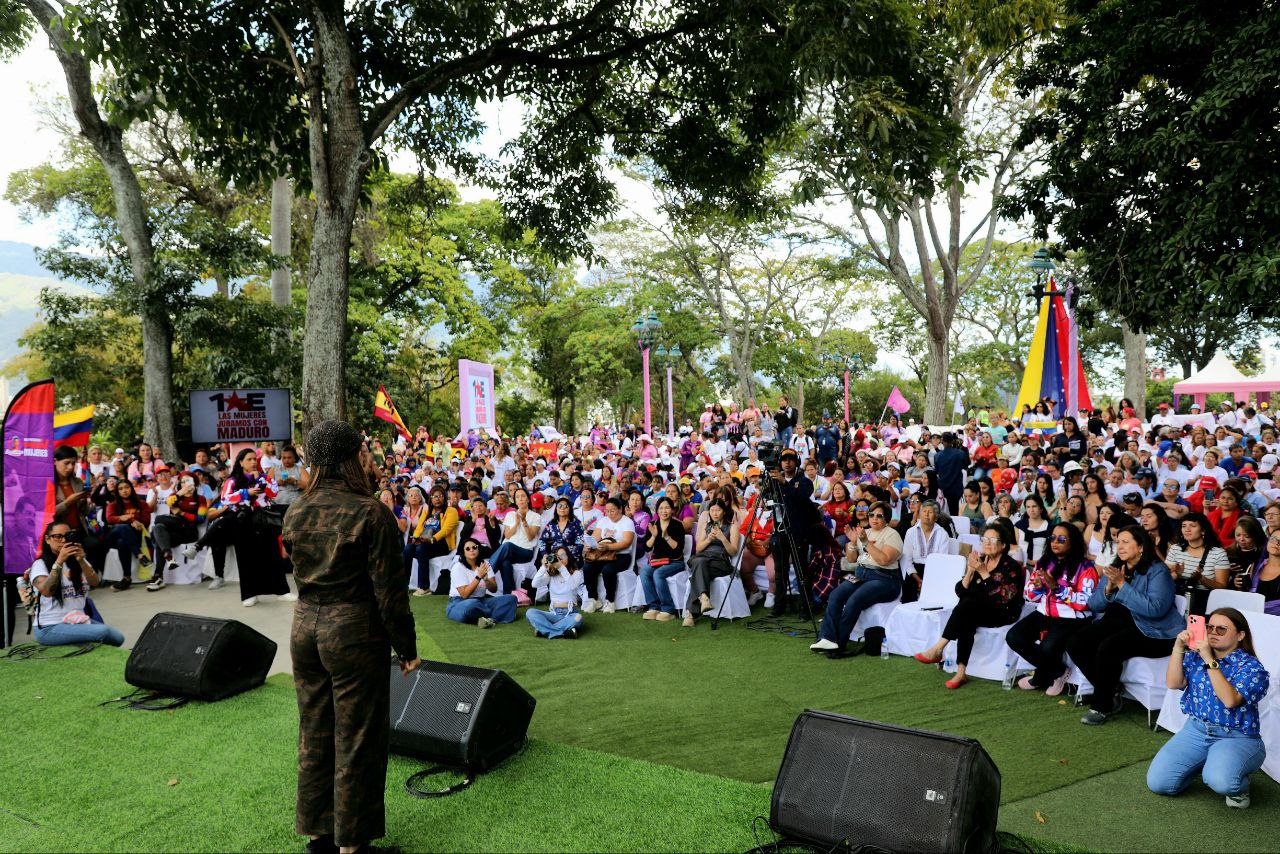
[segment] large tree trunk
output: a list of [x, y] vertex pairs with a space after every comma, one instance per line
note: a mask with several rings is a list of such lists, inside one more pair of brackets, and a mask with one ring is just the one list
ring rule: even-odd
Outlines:
[[[283, 175], [276, 178], [272, 184], [271, 219], [271, 241], [273, 254], [288, 259], [291, 255], [291, 217], [293, 194], [291, 180]], [[279, 306], [289, 306], [291, 299], [291, 272], [287, 259], [271, 273], [272, 302]]]
[[163, 454], [174, 456], [177, 452], [172, 389], [172, 326], [163, 292], [153, 280], [154, 252], [148, 217], [137, 177], [125, 153], [121, 129], [104, 121], [96, 101], [88, 62], [77, 49], [68, 30], [64, 28], [57, 12], [45, 0], [24, 0], [24, 4], [49, 38], [50, 45], [62, 66], [73, 111], [81, 134], [91, 143], [109, 178], [116, 210], [116, 222], [127, 248], [135, 287], [139, 295], [143, 351], [144, 403], [143, 431], [145, 440]]
[[303, 346], [302, 406], [304, 431], [325, 419], [345, 419], [345, 358], [348, 330], [347, 324], [349, 256], [352, 230], [363, 180], [371, 159], [365, 137], [347, 33], [341, 4], [316, 4], [311, 7], [316, 34], [315, 54], [310, 67], [308, 83], [309, 139], [311, 169], [316, 208], [309, 263], [308, 293]]
[[950, 356], [949, 341], [949, 330], [931, 322], [928, 325], [927, 345], [928, 344], [926, 391], [924, 410], [924, 424], [937, 426], [951, 424], [954, 420], [948, 386]]
[[1139, 418], [1146, 419], [1146, 392], [1148, 372], [1146, 353], [1146, 335], [1133, 332], [1127, 324], [1122, 322], [1122, 328], [1125, 356], [1125, 374], [1124, 395], [1134, 403], [1135, 412]]
[[794, 391], [794, 405], [797, 411], [797, 419], [799, 423], [807, 423], [805, 415], [805, 388], [803, 379], [797, 379]]

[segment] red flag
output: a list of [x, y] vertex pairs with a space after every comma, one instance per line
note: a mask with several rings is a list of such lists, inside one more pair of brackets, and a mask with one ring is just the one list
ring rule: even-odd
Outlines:
[[900, 416], [911, 408], [909, 402], [895, 384], [890, 394], [886, 406]]

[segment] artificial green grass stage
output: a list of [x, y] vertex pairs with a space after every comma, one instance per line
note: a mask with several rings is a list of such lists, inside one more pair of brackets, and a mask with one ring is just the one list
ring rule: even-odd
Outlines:
[[[1003, 692], [997, 683], [975, 682], [956, 692], [944, 689], [940, 672], [903, 658], [832, 661], [808, 653], [804, 639], [749, 631], [741, 622], [687, 630], [623, 614], [590, 616], [581, 640], [536, 640], [525, 621], [487, 631], [446, 622], [435, 598], [413, 600], [424, 656], [505, 669], [538, 699], [529, 749], [464, 792], [442, 800], [417, 800], [404, 793], [402, 783], [421, 763], [393, 757], [388, 774], [388, 840], [414, 851], [743, 851], [755, 845], [750, 820], [768, 813], [770, 789], [795, 715], [808, 707], [979, 738], [1003, 773], [1001, 828], [1055, 848], [1138, 851], [1274, 851], [1277, 785], [1260, 773], [1254, 776], [1253, 809], [1234, 812], [1200, 784], [1176, 800], [1151, 795], [1143, 783], [1148, 760], [1168, 736], [1149, 732], [1139, 709], [1100, 729], [1079, 725], [1080, 710], [1031, 692]], [[124, 693], [124, 651], [103, 648], [65, 661], [0, 662], [0, 711], [9, 727], [0, 751], [0, 850], [299, 850], [303, 841], [292, 832], [295, 773], [296, 708], [290, 678], [275, 676], [261, 689], [215, 704], [194, 703], [169, 714], [98, 708], [97, 702]]]

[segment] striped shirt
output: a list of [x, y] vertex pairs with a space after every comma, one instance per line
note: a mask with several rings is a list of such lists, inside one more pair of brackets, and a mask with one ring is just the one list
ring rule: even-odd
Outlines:
[[1165, 563], [1170, 566], [1182, 564], [1181, 576], [1185, 579], [1193, 577], [1198, 570], [1203, 569], [1203, 576], [1225, 581], [1230, 570], [1230, 560], [1225, 550], [1220, 547], [1213, 547], [1200, 556], [1191, 556], [1182, 546], [1174, 544], [1170, 547]]

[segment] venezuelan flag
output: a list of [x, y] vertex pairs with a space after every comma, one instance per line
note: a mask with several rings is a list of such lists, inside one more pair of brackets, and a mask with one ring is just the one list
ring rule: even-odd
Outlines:
[[[1046, 398], [1056, 401], [1053, 414], [1043, 422], [1033, 421], [1034, 425], [1057, 429], [1054, 421], [1066, 413], [1071, 371], [1069, 353], [1071, 336], [1075, 334], [1074, 320], [1069, 314], [1055, 282], [1051, 276], [1048, 286], [1048, 292], [1041, 302], [1038, 320], [1014, 412], [1019, 416], [1025, 404], [1034, 407], [1041, 399]], [[1081, 355], [1076, 352], [1076, 397], [1080, 407], [1091, 408], [1091, 401]]]
[[76, 447], [86, 447], [89, 443], [95, 409], [94, 404], [54, 416], [54, 447], [59, 447], [64, 445]]

